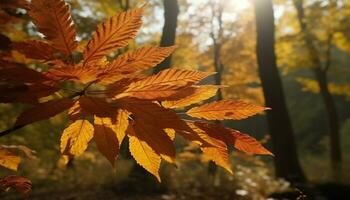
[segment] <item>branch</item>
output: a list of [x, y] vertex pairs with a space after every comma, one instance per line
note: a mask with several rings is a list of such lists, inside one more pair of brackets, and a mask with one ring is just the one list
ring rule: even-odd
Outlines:
[[[14, 131], [15, 131], [24, 127], [33, 123], [36, 123], [34, 122], [26, 124], [15, 126], [14, 126], [11, 128], [4, 131], [0, 132], [0, 137], [6, 136], [7, 135], [13, 132]], [[67, 97], [69, 98], [73, 98], [75, 97], [84, 95], [87, 88], [92, 84], [94, 83], [91, 83], [81, 91], [75, 93]]]

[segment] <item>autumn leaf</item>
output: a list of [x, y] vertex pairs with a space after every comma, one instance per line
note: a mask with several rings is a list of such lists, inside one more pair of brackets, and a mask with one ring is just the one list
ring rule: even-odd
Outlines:
[[14, 46], [14, 49], [23, 54], [28, 58], [41, 60], [45, 60], [45, 61], [54, 59], [55, 48], [51, 45], [45, 42], [37, 40], [30, 40], [28, 41], [16, 43]]
[[162, 102], [162, 106], [166, 108], [179, 108], [184, 107], [197, 103], [215, 96], [215, 95], [220, 87], [219, 86], [209, 85], [205, 85], [201, 86], [198, 86], [187, 88], [180, 92], [186, 94], [186, 96], [178, 100], [174, 101], [164, 101]]
[[2, 147], [0, 147], [0, 165], [4, 167], [12, 170], [17, 171], [18, 166], [21, 161], [21, 158], [13, 153], [13, 152]]
[[35, 70], [28, 68], [24, 65], [22, 64], [9, 62], [1, 60], [0, 61], [0, 69], [1, 71], [0, 76], [0, 80], [2, 81], [6, 81], [14, 83], [41, 83], [50, 80], [46, 76]]
[[123, 12], [115, 16], [108, 19], [103, 23], [98, 26], [96, 32], [94, 32], [91, 39], [83, 53], [84, 57], [84, 66], [97, 62], [105, 56], [118, 48], [125, 46], [129, 40], [134, 38], [136, 34], [142, 23], [143, 7], [129, 11]]
[[32, 184], [30, 180], [26, 178], [14, 175], [10, 175], [12, 176], [7, 176], [3, 178], [0, 179], [0, 191], [5, 192], [6, 190], [7, 192], [9, 188], [14, 188], [19, 192], [23, 194], [25, 194], [31, 191]]
[[138, 164], [156, 177], [159, 182], [160, 182], [159, 170], [161, 161], [161, 157], [145, 142], [140, 140], [135, 136], [135, 132], [131, 129], [128, 130], [129, 144], [129, 149], [131, 154]]
[[119, 143], [118, 139], [117, 134], [114, 130], [114, 126], [111, 119], [109, 118], [103, 118], [95, 116], [94, 119], [94, 139], [97, 145], [98, 150], [108, 159], [110, 163], [114, 166], [115, 160], [118, 154], [119, 150]]
[[32, 0], [30, 6], [29, 14], [33, 20], [33, 22], [36, 26], [39, 32], [43, 33], [45, 35], [45, 39], [49, 40], [52, 44], [53, 47], [67, 56], [72, 54], [76, 47], [77, 47], [77, 43], [75, 39], [76, 35], [76, 31], [73, 23], [68, 4], [66, 4], [64, 0]]
[[71, 99], [67, 98], [61, 98], [63, 99], [53, 100], [39, 104], [34, 107], [27, 110], [21, 113], [21, 114], [17, 119], [15, 124], [18, 126], [23, 125], [24, 125], [38, 121], [40, 121], [54, 116], [66, 110], [70, 107], [73, 106], [74, 102]]
[[129, 125], [129, 117], [130, 113], [127, 111], [122, 109], [118, 109], [116, 117], [116, 122], [114, 126], [114, 130], [117, 136], [119, 143], [120, 146], [126, 134], [126, 131]]
[[216, 164], [222, 167], [230, 173], [233, 174], [231, 167], [231, 166], [228, 155], [228, 150], [225, 144], [224, 146], [220, 147], [202, 147], [201, 149], [205, 157], [212, 161]]
[[77, 120], [71, 124], [64, 130], [62, 135], [61, 138], [61, 143], [60, 145], [61, 151], [64, 155], [77, 156], [82, 154], [86, 149], [90, 140], [93, 138], [94, 128], [92, 124], [87, 120]]
[[267, 109], [267, 108], [247, 103], [240, 101], [225, 100], [221, 100], [221, 101], [214, 102], [202, 105], [198, 107], [195, 107], [187, 111], [187, 114], [192, 117], [199, 118], [201, 118], [209, 120], [220, 120], [229, 119], [238, 120], [247, 118], [254, 115]]
[[248, 154], [258, 154], [273, 155], [271, 152], [261, 145], [261, 143], [257, 141], [257, 140], [246, 134], [244, 134], [236, 130], [225, 127], [220, 124], [215, 123], [217, 124], [202, 122], [195, 122], [191, 124], [191, 126], [195, 131], [200, 132], [205, 132], [209, 137], [210, 135], [210, 140], [218, 141], [222, 141], [229, 145], [233, 146], [237, 149]]
[[163, 99], [170, 98], [175, 95], [181, 89], [192, 85], [202, 79], [212, 74], [207, 72], [201, 72], [186, 70], [172, 69], [168, 69], [162, 71], [155, 75], [146, 78], [136, 82], [131, 83], [127, 88], [127, 89], [118, 95], [115, 96], [115, 99], [126, 97], [133, 97], [141, 99], [154, 100], [158, 100]]
[[143, 47], [134, 51], [119, 56], [108, 65], [106, 67], [103, 71], [103, 73], [98, 74], [98, 78], [102, 84], [109, 84], [116, 81], [122, 79], [125, 75], [130, 74], [136, 72], [140, 70], [144, 70], [155, 66], [158, 64], [171, 54], [175, 48], [174, 46], [170, 47], [157, 47], [149, 46], [147, 47]]

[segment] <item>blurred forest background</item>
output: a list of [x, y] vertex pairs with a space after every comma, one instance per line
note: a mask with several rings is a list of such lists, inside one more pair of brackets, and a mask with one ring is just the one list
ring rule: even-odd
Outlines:
[[[59, 139], [67, 120], [64, 114], [19, 130], [1, 139], [1, 144], [26, 146], [36, 151], [36, 159], [25, 159], [18, 173], [33, 181], [33, 192], [27, 197], [20, 197], [11, 193], [0, 197], [7, 199], [27, 198], [34, 199], [265, 199], [272, 195], [291, 195], [290, 199], [328, 199], [346, 199], [345, 194], [349, 195], [350, 161], [350, 0], [344, 0], [232, 0], [149, 0], [143, 19], [144, 24], [137, 38], [125, 48], [114, 53], [111, 57], [146, 44], [163, 46], [178, 45], [173, 55], [155, 68], [155, 72], [170, 67], [218, 72], [209, 84], [227, 85], [215, 98], [220, 99], [240, 99], [260, 105], [265, 105], [272, 108], [264, 114], [242, 121], [226, 121], [225, 125], [236, 128], [257, 138], [274, 153], [275, 157], [246, 155], [232, 150], [230, 156], [234, 169], [233, 177], [220, 168], [215, 167], [189, 144], [180, 138], [176, 139], [177, 159], [179, 163], [177, 167], [167, 164], [162, 165], [161, 172], [162, 182], [158, 183], [156, 179], [138, 167], [128, 154], [127, 148], [122, 148], [116, 167], [112, 168], [106, 159], [98, 153], [93, 144], [88, 151], [65, 166], [60, 158]], [[107, 17], [122, 11], [141, 6], [146, 1], [130, 0], [66, 0], [70, 5], [80, 41], [88, 41], [97, 24]], [[24, 9], [20, 8], [21, 1], [0, 0], [0, 32], [1, 50], [6, 49], [8, 40], [16, 42], [39, 36]], [[19, 113], [26, 106], [19, 104], [0, 104], [0, 131], [11, 127]], [[43, 68], [16, 51], [10, 51], [16, 62]], [[10, 172], [1, 168], [2, 176]]]

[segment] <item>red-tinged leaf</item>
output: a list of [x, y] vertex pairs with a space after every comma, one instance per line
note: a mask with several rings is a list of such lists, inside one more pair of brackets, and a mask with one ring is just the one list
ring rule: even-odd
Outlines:
[[53, 47], [67, 56], [72, 54], [72, 52], [76, 49], [77, 45], [76, 36], [76, 32], [70, 12], [68, 4], [66, 4], [64, 0], [32, 0], [30, 6], [29, 14], [31, 17], [39, 32], [43, 33], [45, 35], [45, 39], [49, 40], [53, 45]]
[[62, 81], [71, 80], [85, 84], [96, 80], [96, 69], [90, 68], [84, 68], [80, 65], [73, 66], [67, 65], [69, 66], [62, 66], [53, 68], [44, 73], [46, 74], [45, 75], [51, 79], [57, 81]]
[[109, 64], [103, 71], [102, 73], [97, 76], [101, 83], [105, 84], [109, 84], [113, 82], [117, 81], [121, 79], [127, 75], [141, 70], [145, 70], [155, 66], [158, 64], [171, 54], [175, 48], [174, 46], [170, 47], [157, 47], [150, 46], [146, 47], [143, 47], [134, 51], [126, 53], [118, 57]]
[[50, 118], [66, 110], [71, 107], [74, 103], [72, 99], [66, 98], [61, 98], [63, 99], [53, 100], [39, 104], [34, 107], [29, 109], [25, 111], [18, 117], [16, 121], [16, 125], [19, 126], [28, 124]]
[[[86, 113], [92, 114], [90, 115], [95, 115], [99, 117], [107, 117], [116, 116], [117, 114], [117, 108], [113, 107], [109, 104], [103, 99], [101, 98], [86, 97], [82, 97], [78, 99], [80, 106]], [[114, 123], [115, 119], [113, 119], [113, 121]]]
[[28, 58], [41, 60], [45, 60], [46, 61], [54, 59], [55, 48], [51, 45], [45, 42], [40, 41], [36, 40], [28, 40], [30, 41], [15, 43], [14, 48], [19, 52], [23, 54]]
[[272, 153], [261, 145], [262, 144], [252, 137], [246, 134], [244, 134], [236, 130], [225, 127], [219, 124], [215, 124], [203, 122], [196, 122], [192, 124], [208, 135], [213, 139], [213, 138], [217, 140], [223, 141], [227, 144], [232, 145], [237, 149], [246, 153], [250, 154], [254, 154], [273, 155]]
[[9, 188], [13, 188], [17, 190], [19, 192], [23, 194], [26, 194], [31, 191], [32, 184], [30, 180], [26, 178], [14, 175], [10, 175], [12, 176], [7, 176], [3, 178], [0, 179], [0, 191], [6, 192]]
[[195, 107], [187, 111], [187, 114], [192, 117], [199, 118], [201, 118], [209, 120], [219, 120], [230, 119], [237, 120], [244, 119], [257, 114], [267, 109], [267, 108], [247, 103], [240, 101], [225, 100], [221, 100], [221, 101], [214, 102], [202, 105], [198, 107]]
[[49, 80], [46, 76], [35, 70], [26, 67], [26, 65], [15, 63], [9, 62], [2, 60], [0, 60], [0, 81], [7, 81], [21, 83], [38, 83], [43, 82]]
[[0, 102], [5, 103], [24, 103], [35, 104], [37, 103], [39, 98], [43, 97], [48, 96], [54, 93], [58, 90], [58, 88], [45, 85], [41, 84], [29, 84], [31, 85], [23, 84], [6, 84], [4, 85], [0, 85], [0, 94], [2, 94], [0, 97]]
[[136, 82], [131, 83], [127, 88], [127, 89], [118, 95], [115, 96], [115, 98], [129, 97], [133, 97], [141, 99], [150, 100], [160, 100], [171, 99], [177, 96], [176, 95], [180, 89], [190, 86], [194, 84], [200, 80], [214, 73], [192, 71], [188, 70], [168, 69], [169, 70], [164, 70], [155, 75], [146, 78]]
[[143, 8], [140, 8], [129, 11], [123, 12], [115, 16], [108, 19], [103, 23], [98, 26], [96, 32], [93, 33], [91, 41], [88, 43], [86, 48], [83, 53], [84, 57], [84, 66], [91, 65], [94, 63], [99, 62], [102, 58], [118, 48], [125, 46], [129, 40], [134, 38], [136, 34], [142, 23], [141, 17], [142, 19]]
[[97, 145], [98, 150], [107, 158], [110, 163], [114, 166], [115, 161], [119, 152], [119, 143], [118, 139], [117, 134], [114, 130], [115, 127], [110, 118], [102, 118], [95, 116], [94, 119], [94, 139]]

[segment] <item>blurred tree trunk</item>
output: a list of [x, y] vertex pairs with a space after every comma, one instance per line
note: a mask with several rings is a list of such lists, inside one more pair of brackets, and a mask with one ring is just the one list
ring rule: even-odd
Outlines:
[[[164, 10], [164, 23], [160, 44], [160, 46], [163, 47], [171, 46], [175, 44], [176, 35], [177, 23], [177, 17], [179, 13], [179, 8], [177, 0], [163, 0]], [[171, 55], [168, 57], [162, 62], [155, 67], [154, 72], [155, 73], [156, 73], [162, 70], [169, 68], [171, 64]]]
[[267, 119], [270, 131], [275, 159], [275, 165], [276, 175], [295, 183], [301, 182], [305, 182], [305, 177], [299, 163], [297, 151], [292, 127], [288, 113], [281, 79], [276, 64], [274, 31], [275, 31], [274, 23], [273, 8], [271, 0], [254, 0], [256, 20], [257, 40], [257, 58], [261, 82], [264, 94], [265, 102], [266, 106], [273, 109], [267, 112]]
[[308, 29], [307, 25], [305, 21], [305, 17], [303, 5], [303, 0], [294, 0], [294, 4], [297, 11], [298, 20], [301, 28], [302, 34], [312, 65], [312, 70], [317, 82], [320, 89], [320, 93], [326, 109], [328, 121], [329, 130], [330, 146], [330, 153], [332, 168], [334, 172], [341, 170], [341, 164], [342, 160], [340, 140], [339, 127], [339, 122], [335, 102], [331, 93], [328, 86], [327, 72], [328, 72], [330, 65], [330, 54], [332, 42], [333, 34], [334, 33], [330, 32], [328, 37], [327, 58], [325, 65], [323, 67], [320, 59], [318, 50], [315, 46], [313, 40], [313, 36]]
[[[222, 43], [223, 37], [223, 21], [222, 17], [223, 13], [223, 8], [222, 4], [218, 3], [218, 4], [213, 3], [210, 5], [211, 9], [211, 28], [210, 37], [212, 41], [214, 68], [217, 73], [215, 74], [214, 79], [215, 85], [221, 85], [222, 83], [222, 75], [224, 68], [224, 66], [221, 59]], [[217, 168], [216, 164], [212, 161], [210, 161], [208, 165], [208, 173], [211, 175], [215, 175], [216, 175], [217, 169]], [[216, 97], [217, 100], [222, 100], [223, 98], [222, 91], [218, 90]], [[215, 181], [215, 176], [214, 177], [213, 181], [215, 185], [219, 185], [220, 184], [217, 179]], [[217, 28], [214, 24], [218, 24]], [[222, 123], [219, 121], [215, 122], [218, 123]]]

